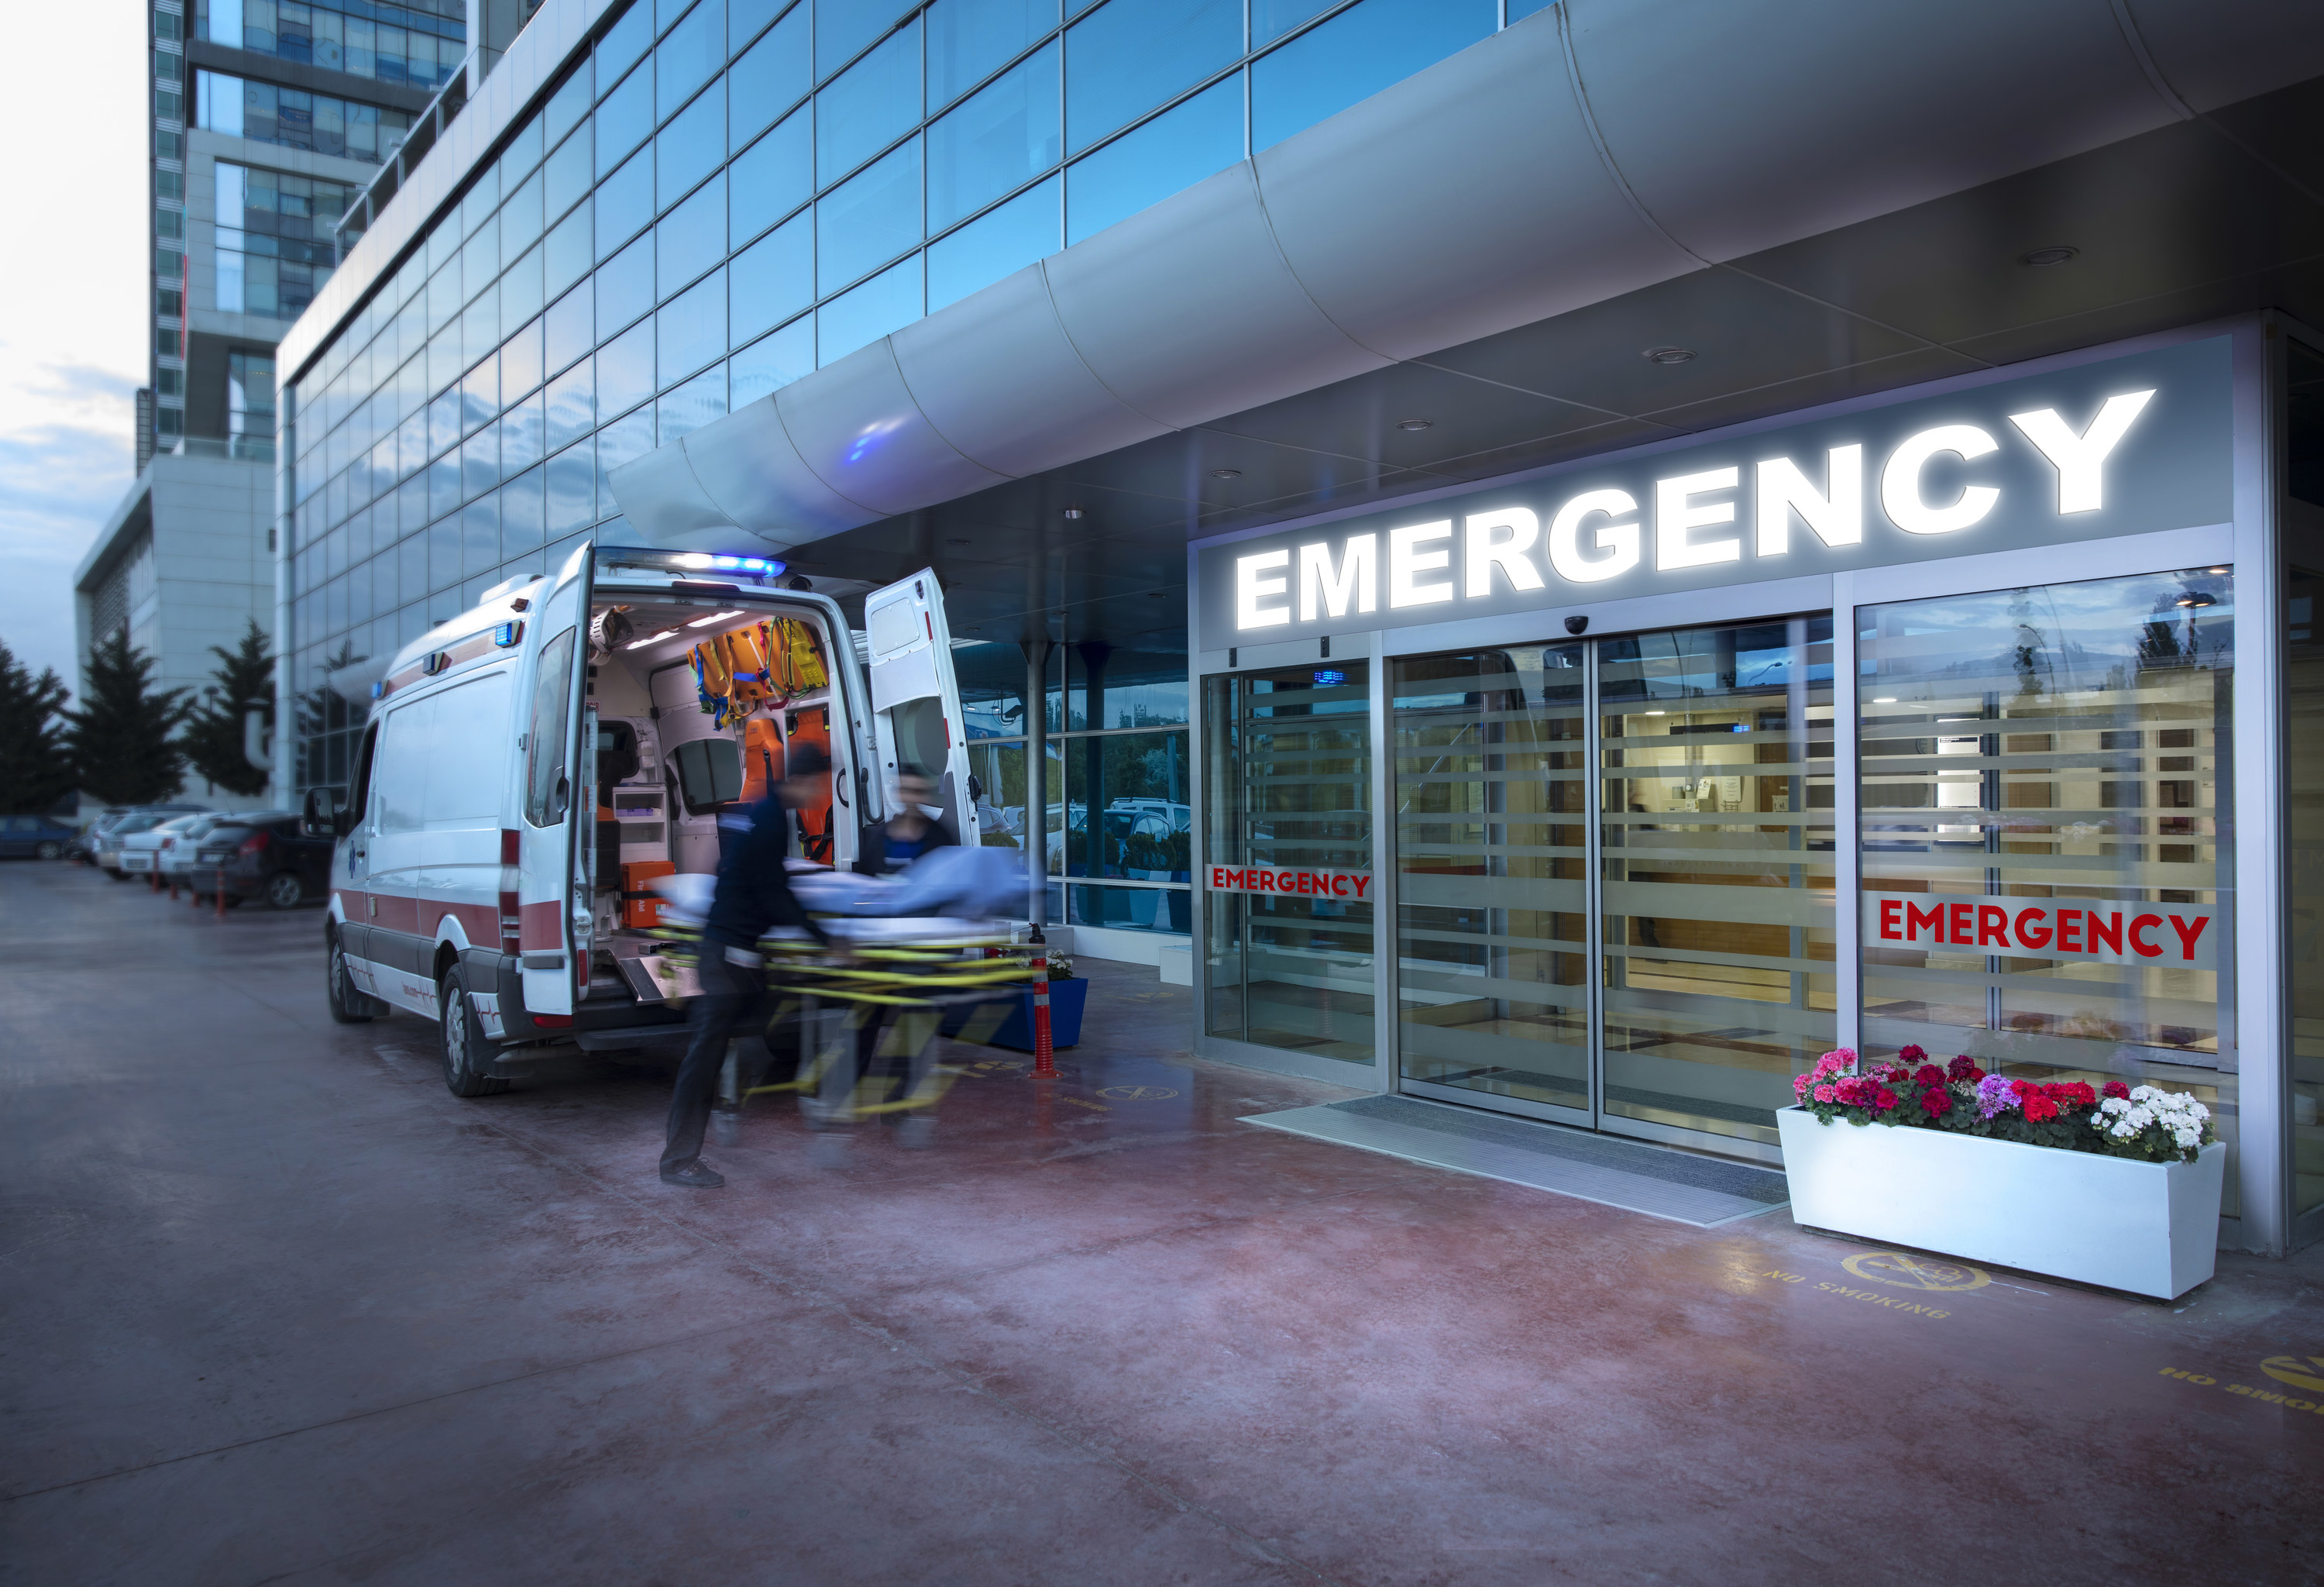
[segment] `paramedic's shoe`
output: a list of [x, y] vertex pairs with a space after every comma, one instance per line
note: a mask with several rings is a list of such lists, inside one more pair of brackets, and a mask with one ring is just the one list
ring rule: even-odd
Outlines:
[[726, 1183], [724, 1176], [697, 1158], [680, 1166], [662, 1168], [660, 1177], [665, 1184], [698, 1188], [720, 1188]]

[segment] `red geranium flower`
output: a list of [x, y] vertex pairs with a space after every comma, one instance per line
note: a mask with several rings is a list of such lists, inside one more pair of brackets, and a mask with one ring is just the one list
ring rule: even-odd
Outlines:
[[1953, 1105], [1953, 1100], [1950, 1093], [1940, 1086], [1932, 1086], [1923, 1093], [1920, 1101], [1924, 1112], [1933, 1119], [1950, 1111]]
[[2098, 1100], [2096, 1093], [2085, 1083], [2061, 1083], [2045, 1087], [2045, 1093], [2051, 1101], [2068, 1110], [2092, 1107]]
[[1914, 1074], [1912, 1077], [1914, 1085], [1923, 1088], [1942, 1085], [1946, 1081], [1946, 1074], [1932, 1064], [1923, 1064]]
[[1891, 1110], [1896, 1106], [1899, 1099], [1895, 1093], [1884, 1085], [1877, 1089], [1872, 1105], [1875, 1111], [1881, 1112]]
[[2059, 1115], [2060, 1106], [2046, 1096], [2035, 1094], [2023, 1096], [2023, 1112], [2027, 1121], [2035, 1122], [2045, 1121]]
[[1958, 1055], [1950, 1061], [1947, 1070], [1948, 1077], [1951, 1082], [1973, 1084], [1984, 1077], [1984, 1072], [1969, 1055]]
[[2100, 1089], [2106, 1098], [2127, 1100], [2129, 1095], [2129, 1088], [2125, 1083], [2118, 1081], [2107, 1081]]
[[1917, 1066], [1926, 1062], [1928, 1056], [1924, 1048], [1918, 1044], [1906, 1044], [1898, 1054], [1898, 1062], [1907, 1066]]

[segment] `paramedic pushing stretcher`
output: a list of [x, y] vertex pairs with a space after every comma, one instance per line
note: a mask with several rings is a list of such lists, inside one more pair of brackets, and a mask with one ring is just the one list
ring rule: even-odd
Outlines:
[[751, 809], [747, 832], [728, 845], [720, 863], [698, 962], [701, 991], [689, 1010], [690, 1041], [676, 1083], [659, 1176], [664, 1183], [706, 1189], [723, 1186], [724, 1178], [699, 1159], [715, 1088], [734, 1029], [761, 1000], [765, 987], [757, 942], [770, 928], [790, 925], [803, 929], [820, 943], [828, 940], [792, 892], [785, 865], [790, 808], [803, 807], [820, 795], [830, 761], [818, 745], [795, 745], [772, 795]]

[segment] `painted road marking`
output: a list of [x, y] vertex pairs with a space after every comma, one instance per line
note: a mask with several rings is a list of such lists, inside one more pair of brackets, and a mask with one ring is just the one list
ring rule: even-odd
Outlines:
[[1113, 1086], [1101, 1089], [1096, 1094], [1112, 1101], [1157, 1101], [1173, 1099], [1180, 1093], [1176, 1090], [1163, 1087], [1138, 1085], [1134, 1086]]
[[1991, 1281], [1989, 1274], [1973, 1266], [1894, 1251], [1862, 1253], [1844, 1259], [1842, 1266], [1856, 1278], [1911, 1289], [1957, 1292], [1981, 1288]]
[[[1941, 1320], [1950, 1317], [1950, 1309], [1830, 1282], [1816, 1282], [1814, 1290], [1839, 1298], [1868, 1302], [1899, 1314]], [[1730, 1276], [1748, 1280], [1771, 1280], [1783, 1284], [1801, 1284], [1807, 1281], [1807, 1276], [1778, 1269], [1766, 1269], [1739, 1266], [1729, 1268]]]
[[2324, 1357], [2296, 1358], [2286, 1354], [2269, 1358], [2261, 1363], [2261, 1370], [2269, 1377], [2295, 1388], [2324, 1394]]
[[[2311, 1399], [2292, 1397], [2234, 1382], [2221, 1384], [2214, 1376], [2165, 1366], [2160, 1370], [2160, 1375], [2178, 1379], [2197, 1387], [2214, 1388], [2248, 1400], [2277, 1405], [2290, 1410], [2324, 1415], [2324, 1405]], [[2292, 1361], [2295, 1358], [2277, 1357], [2262, 1365], [2262, 1371], [2286, 1382], [2293, 1381], [2272, 1368], [2272, 1362]]]

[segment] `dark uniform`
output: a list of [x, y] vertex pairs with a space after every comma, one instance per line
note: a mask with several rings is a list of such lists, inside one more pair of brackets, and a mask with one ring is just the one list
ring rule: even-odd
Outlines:
[[[723, 1182], [698, 1163], [715, 1088], [731, 1038], [742, 1020], [760, 1002], [765, 989], [756, 943], [769, 929], [783, 926], [799, 927], [820, 942], [828, 940], [793, 893], [784, 863], [790, 824], [779, 797], [770, 797], [751, 808], [747, 830], [724, 846], [705, 932], [699, 968], [701, 992], [689, 1009], [690, 1043], [678, 1075], [660, 1168], [663, 1178], [691, 1174], [677, 1182], [711, 1186]], [[802, 764], [811, 749], [802, 746], [791, 769], [793, 775], [808, 776], [824, 769]]]

